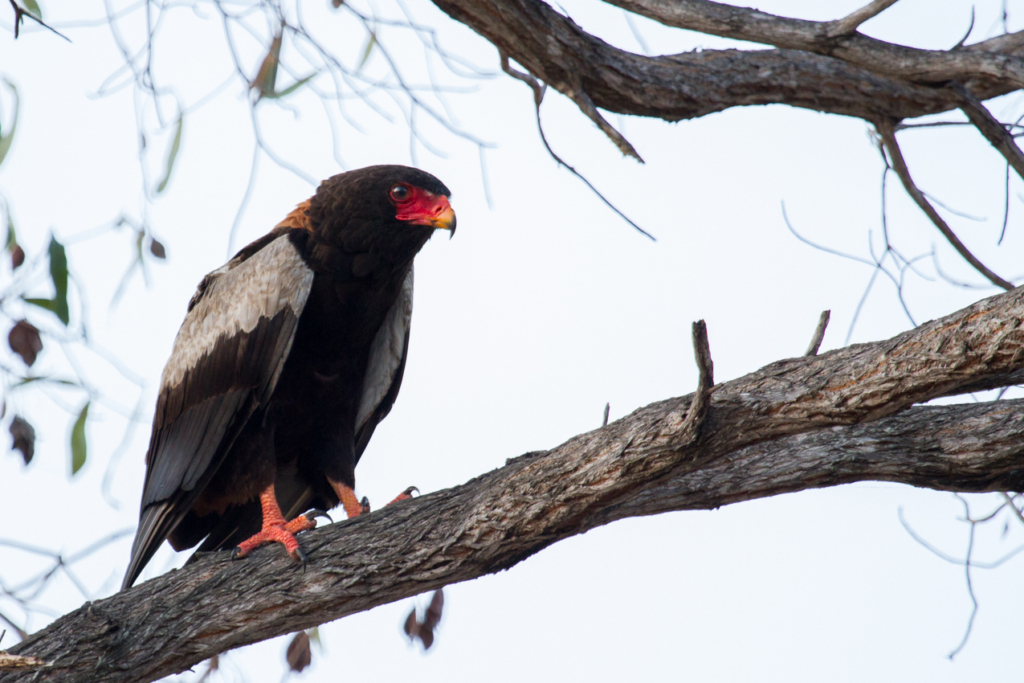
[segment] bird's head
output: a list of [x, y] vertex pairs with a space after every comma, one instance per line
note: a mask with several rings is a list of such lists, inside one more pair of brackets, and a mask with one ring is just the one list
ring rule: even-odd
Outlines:
[[309, 213], [313, 230], [325, 241], [356, 251], [369, 247], [417, 243], [416, 251], [436, 229], [448, 230], [453, 236], [456, 226], [456, 218], [448, 199], [451, 193], [443, 183], [431, 174], [411, 167], [388, 165], [368, 167], [337, 175], [323, 182], [311, 202]]

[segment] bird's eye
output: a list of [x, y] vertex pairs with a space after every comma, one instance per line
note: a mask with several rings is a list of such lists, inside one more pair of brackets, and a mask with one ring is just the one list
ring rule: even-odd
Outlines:
[[411, 192], [408, 186], [400, 184], [395, 184], [390, 190], [390, 195], [392, 199], [398, 202], [403, 202], [407, 200], [411, 197]]

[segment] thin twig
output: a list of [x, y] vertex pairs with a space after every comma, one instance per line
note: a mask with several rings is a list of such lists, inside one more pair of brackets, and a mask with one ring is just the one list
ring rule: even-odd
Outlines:
[[890, 120], [876, 122], [876, 128], [891, 159], [892, 166], [901, 180], [907, 192], [961, 256], [992, 283], [1006, 290], [1012, 290], [1014, 285], [994, 273], [971, 253], [937, 212], [914, 183], [912, 179], [895, 136], [894, 125]]
[[806, 352], [804, 356], [816, 356], [822, 342], [828, 324], [830, 319], [830, 310], [826, 310], [821, 313], [818, 323]]
[[704, 320], [698, 320], [692, 324], [692, 338], [695, 360], [699, 371], [698, 386], [684, 419], [683, 426], [684, 431], [688, 433], [691, 442], [699, 438], [700, 428], [708, 412], [711, 390], [714, 385], [713, 362], [710, 353], [706, 324]]
[[581, 174], [555, 153], [546, 139], [541, 122], [540, 107], [547, 86], [542, 86], [532, 75], [516, 70], [510, 66], [508, 54], [499, 51], [502, 69], [505, 73], [529, 85], [533, 91], [535, 104], [536, 120], [542, 142], [549, 154], [559, 165], [565, 168], [587, 185], [589, 189], [611, 209], [636, 230], [653, 241], [656, 241], [655, 237], [646, 231], [628, 217], [612, 203]]
[[964, 567], [968, 593], [972, 603], [972, 609], [964, 635], [960, 643], [948, 656], [951, 661], [961, 651], [966, 644], [972, 631], [974, 622], [978, 611], [978, 602], [974, 592], [971, 573], [971, 561], [975, 537], [975, 532], [977, 521], [971, 519], [968, 502], [958, 494], [953, 494], [961, 500], [965, 508], [965, 519], [969, 522], [970, 526], [968, 545]]
[[961, 49], [973, 30], [975, 22], [975, 9], [972, 5], [969, 25], [967, 30], [963, 36], [951, 49], [951, 51]]
[[24, 640], [28, 635], [28, 633], [20, 627], [4, 614], [0, 612], [0, 619], [11, 627], [18, 635], [21, 640]]
[[1019, 508], [1017, 508], [1013, 498], [1006, 492], [1002, 492], [1001, 494], [1004, 498], [1009, 507], [1010, 507], [1017, 518], [1024, 524], [1024, 515]]
[[1010, 165], [1008, 162], [1005, 169], [1004, 190], [1004, 217], [997, 245], [1001, 245], [1006, 233], [1008, 222], [1010, 203], [1009, 199], [1010, 183]]
[[19, 36], [20, 26], [23, 18], [27, 16], [38, 24], [54, 33], [68, 42], [72, 42], [69, 38], [47, 24], [40, 18], [36, 16], [31, 12], [18, 6], [15, 0], [9, 0], [11, 5], [15, 12], [14, 31], [14, 36], [16, 40]]
[[603, 118], [590, 97], [581, 86], [574, 85], [564, 93], [580, 108], [583, 113], [595, 123], [598, 127], [617, 147], [625, 155], [633, 158], [641, 163], [645, 162], [629, 141]]
[[828, 38], [837, 38], [853, 34], [859, 26], [877, 15], [894, 4], [898, 0], [873, 0], [872, 2], [841, 19], [836, 20], [826, 23], [825, 34]]
[[967, 116], [970, 121], [989, 142], [992, 146], [997, 149], [1020, 176], [1024, 179], [1024, 155], [1009, 132], [965, 86], [959, 83], [954, 83], [951, 87], [957, 95], [960, 101], [960, 108]]

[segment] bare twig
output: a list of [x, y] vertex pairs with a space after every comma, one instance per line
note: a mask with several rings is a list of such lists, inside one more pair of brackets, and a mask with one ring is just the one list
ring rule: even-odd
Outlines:
[[14, 36], [16, 40], [19, 36], [22, 19], [27, 16], [41, 26], [47, 29], [70, 43], [70, 39], [46, 23], [40, 18], [36, 16], [31, 12], [21, 7], [13, 0], [9, 0], [12, 7], [15, 13], [14, 30]]
[[699, 438], [699, 431], [708, 412], [711, 390], [714, 385], [713, 364], [710, 353], [706, 324], [704, 320], [698, 320], [692, 324], [692, 338], [695, 360], [699, 370], [698, 386], [693, 399], [687, 411], [683, 424], [683, 429], [688, 435], [688, 441], [692, 442]]
[[976, 528], [978, 521], [971, 519], [969, 506], [966, 500], [958, 494], [956, 494], [963, 504], [965, 511], [965, 519], [970, 525], [968, 545], [964, 567], [967, 589], [972, 604], [972, 608], [964, 634], [961, 641], [954, 650], [949, 653], [948, 657], [951, 661], [965, 646], [970, 636], [979, 607], [977, 598], [974, 592], [971, 571]]
[[583, 113], [595, 123], [598, 127], [617, 147], [625, 156], [632, 157], [641, 163], [645, 162], [629, 141], [603, 118], [590, 97], [582, 88], [582, 86], [578, 86], [564, 92], [580, 109]]
[[25, 630], [18, 626], [12, 619], [8, 617], [4, 614], [0, 612], [0, 619], [9, 626], [15, 630], [18, 635], [20, 639], [24, 640], [28, 634]]
[[543, 144], [549, 154], [556, 162], [578, 178], [603, 202], [624, 220], [636, 230], [653, 241], [656, 239], [628, 217], [609, 200], [586, 178], [554, 152], [547, 140], [541, 123], [540, 106], [543, 100], [545, 89], [536, 78], [529, 74], [517, 70], [510, 66], [508, 54], [499, 51], [502, 69], [505, 73], [529, 85], [533, 91], [534, 95], [536, 119], [539, 133]]
[[1024, 514], [1016, 505], [1013, 498], [1006, 492], [1002, 492], [1001, 494], [1004, 498], [1007, 504], [1013, 512], [1016, 517], [1024, 524]]
[[1020, 176], [1024, 179], [1024, 155], [1009, 132], [965, 86], [959, 83], [955, 83], [951, 87], [961, 99], [960, 108], [967, 116], [973, 125], [980, 131], [993, 147], [997, 149]]
[[913, 181], [895, 136], [894, 125], [892, 121], [879, 121], [875, 125], [891, 160], [892, 166], [901, 180], [907, 192], [961, 256], [992, 283], [1006, 290], [1014, 289], [1014, 285], [994, 273], [971, 253], [937, 212]]
[[836, 38], [852, 34], [859, 26], [882, 12], [897, 2], [897, 0], [874, 0], [867, 5], [840, 19], [826, 23], [825, 34], [828, 38]]
[[826, 310], [821, 313], [818, 323], [806, 352], [804, 356], [816, 356], [820, 347], [828, 324], [830, 319], [830, 310]]
[[997, 245], [1001, 245], [1003, 240], [1005, 237], [1008, 224], [1010, 201], [1009, 195], [1010, 193], [1010, 165], [1008, 162], [1005, 167], [1004, 188], [1004, 213], [1002, 225]]

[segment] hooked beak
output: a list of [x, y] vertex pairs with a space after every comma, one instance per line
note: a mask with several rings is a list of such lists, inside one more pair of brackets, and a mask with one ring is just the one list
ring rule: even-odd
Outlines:
[[426, 207], [421, 203], [410, 207], [396, 216], [398, 220], [407, 221], [411, 224], [431, 227], [450, 231], [450, 237], [454, 235], [456, 228], [456, 216], [447, 198], [442, 195], [435, 196], [427, 195], [432, 199]]
[[456, 215], [445, 197], [441, 197], [444, 207], [441, 212], [430, 221], [430, 225], [436, 229], [444, 229], [450, 231], [450, 239], [454, 236], [457, 224]]

